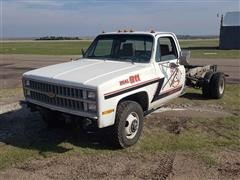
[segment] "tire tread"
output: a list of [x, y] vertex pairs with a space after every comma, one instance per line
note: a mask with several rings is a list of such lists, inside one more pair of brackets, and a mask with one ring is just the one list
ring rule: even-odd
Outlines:
[[[130, 146], [133, 144], [128, 144], [123, 140], [124, 138], [122, 132], [121, 134], [122, 129], [120, 128], [123, 122], [125, 125], [125, 119], [122, 117], [125, 116], [125, 112], [131, 111], [129, 110], [135, 106], [136, 108], [136, 106], [141, 108], [142, 109], [140, 105], [137, 103], [133, 101], [125, 101], [123, 102], [122, 102], [118, 105], [116, 114], [115, 125], [114, 123], [112, 134], [113, 132], [113, 143], [119, 148], [125, 148]], [[142, 118], [143, 117], [139, 117], [140, 122]], [[142, 126], [138, 128], [141, 128], [140, 131], [142, 128]]]

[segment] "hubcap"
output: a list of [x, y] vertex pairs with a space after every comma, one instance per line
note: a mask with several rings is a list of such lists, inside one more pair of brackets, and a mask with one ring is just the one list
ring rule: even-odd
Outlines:
[[219, 88], [219, 93], [222, 94], [223, 94], [224, 90], [224, 84], [225, 86], [224, 82], [225, 83], [223, 79], [222, 78]]
[[138, 127], [138, 123], [137, 120], [134, 120], [132, 123], [131, 128], [131, 132], [135, 132], [136, 131]]
[[131, 113], [130, 113], [126, 119], [125, 130], [125, 134], [127, 139], [133, 139], [136, 135], [138, 131], [139, 127], [139, 118], [137, 114], [138, 113], [133, 112]]

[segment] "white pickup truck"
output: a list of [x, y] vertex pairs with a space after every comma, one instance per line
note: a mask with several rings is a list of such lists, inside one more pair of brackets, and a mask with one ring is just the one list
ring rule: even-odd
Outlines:
[[225, 76], [222, 72], [217, 72], [215, 65], [201, 66], [195, 66], [189, 65], [183, 56], [177, 38], [173, 33], [159, 32], [134, 32], [121, 31], [112, 33], [102, 33], [93, 41], [88, 49], [83, 53], [83, 57], [78, 60], [50, 66], [34, 70], [24, 73], [23, 78], [23, 87], [27, 105], [33, 110], [38, 110], [49, 126], [56, 126], [65, 123], [70, 120], [77, 122], [89, 122], [99, 128], [110, 127], [106, 129], [110, 131], [114, 143], [118, 146], [123, 148], [131, 146], [137, 142], [142, 132], [144, 116], [159, 108], [167, 102], [181, 95], [186, 87], [202, 88], [203, 95], [208, 98], [220, 98], [223, 96], [225, 87]]

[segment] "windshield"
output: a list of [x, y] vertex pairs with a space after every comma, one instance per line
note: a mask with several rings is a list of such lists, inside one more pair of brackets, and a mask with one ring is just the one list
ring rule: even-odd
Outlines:
[[122, 35], [118, 34], [120, 35], [101, 35], [96, 38], [87, 51], [84, 57], [88, 58], [99, 59], [107, 60], [128, 61], [144, 63], [149, 62], [150, 61], [153, 43], [153, 37], [149, 35]]

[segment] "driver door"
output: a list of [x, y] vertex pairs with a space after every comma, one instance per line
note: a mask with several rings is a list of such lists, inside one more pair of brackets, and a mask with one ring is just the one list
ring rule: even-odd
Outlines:
[[178, 56], [179, 57], [177, 48], [175, 38], [171, 36], [166, 36], [162, 37], [159, 37], [158, 42], [156, 56], [156, 62], [155, 66], [157, 75], [161, 77], [163, 81], [160, 81], [152, 102], [153, 103], [158, 106], [159, 106], [167, 101], [176, 97], [180, 95], [184, 87], [185, 79], [185, 70], [184, 66], [180, 65], [178, 60]]

